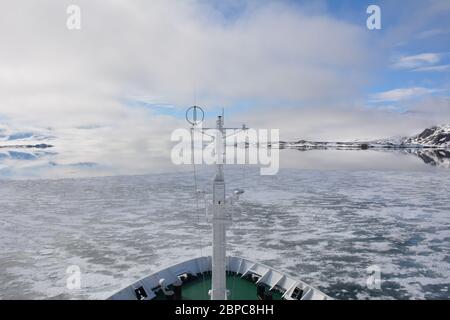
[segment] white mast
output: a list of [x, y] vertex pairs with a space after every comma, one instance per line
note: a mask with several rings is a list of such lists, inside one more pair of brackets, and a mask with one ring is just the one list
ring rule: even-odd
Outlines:
[[[213, 249], [212, 256], [212, 287], [209, 293], [212, 300], [226, 300], [228, 293], [226, 286], [226, 227], [231, 224], [231, 213], [226, 211], [227, 205], [227, 201], [233, 198], [226, 200], [225, 191], [225, 184], [223, 168], [226, 149], [226, 140], [225, 129], [239, 130], [242, 131], [248, 130], [244, 124], [241, 128], [224, 128], [224, 114], [222, 110], [222, 116], [219, 116], [216, 123], [215, 147], [216, 165], [216, 173], [213, 182], [213, 198], [211, 207], [212, 215], [212, 230], [213, 238], [212, 245]], [[195, 130], [197, 125], [203, 121], [204, 117], [204, 112], [200, 107], [194, 106], [187, 110], [186, 115], [187, 121], [193, 125], [192, 130]], [[237, 189], [234, 193], [233, 197], [238, 198], [244, 191]], [[201, 120], [197, 119], [197, 110], [201, 111]], [[192, 110], [193, 115], [192, 122], [189, 118], [189, 112]], [[201, 128], [199, 131], [206, 135], [204, 131], [210, 128]]]
[[212, 256], [212, 287], [210, 293], [212, 300], [227, 300], [226, 277], [226, 228], [231, 222], [231, 215], [226, 213], [225, 184], [223, 170], [223, 166], [224, 152], [225, 148], [224, 143], [225, 135], [223, 125], [223, 117], [219, 116], [216, 125], [216, 174], [213, 183], [212, 225], [213, 241], [212, 245], [213, 249]]

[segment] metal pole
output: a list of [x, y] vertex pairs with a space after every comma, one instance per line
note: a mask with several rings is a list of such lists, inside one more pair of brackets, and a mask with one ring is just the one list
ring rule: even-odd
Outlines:
[[223, 170], [223, 151], [224, 145], [223, 118], [218, 116], [216, 131], [216, 174], [213, 183], [212, 225], [213, 241], [212, 266], [212, 279], [211, 300], [227, 300], [226, 277], [226, 226], [230, 223], [230, 218], [225, 209], [225, 184]]

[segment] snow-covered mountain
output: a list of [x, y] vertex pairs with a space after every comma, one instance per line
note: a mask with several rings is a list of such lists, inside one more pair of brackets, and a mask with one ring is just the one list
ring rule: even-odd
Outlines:
[[27, 129], [15, 129], [8, 126], [4, 124], [0, 124], [0, 148], [47, 148], [52, 146], [43, 142], [45, 142], [54, 139], [54, 137], [46, 133], [39, 130]]
[[363, 141], [359, 140], [343, 142], [321, 142], [301, 140], [293, 142], [280, 142], [280, 147], [283, 148], [314, 149], [361, 149], [392, 148], [396, 149], [415, 148], [425, 148], [446, 149], [450, 149], [450, 124], [428, 128], [419, 134], [412, 137], [397, 137], [367, 141]]
[[15, 130], [8, 127], [4, 125], [0, 125], [0, 142], [13, 141], [39, 141], [48, 140], [52, 138], [51, 136], [42, 133], [36, 132], [29, 130]]
[[441, 126], [437, 126], [425, 129], [424, 131], [417, 135], [413, 137], [406, 139], [403, 143], [407, 145], [416, 145], [429, 147], [433, 147], [450, 148], [450, 125], [445, 125]]

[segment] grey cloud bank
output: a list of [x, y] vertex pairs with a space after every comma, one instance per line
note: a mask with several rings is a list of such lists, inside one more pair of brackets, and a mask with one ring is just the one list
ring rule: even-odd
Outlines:
[[[134, 108], [124, 103], [124, 98], [132, 96], [151, 96], [153, 103], [165, 103], [176, 106], [190, 106], [196, 93], [199, 105], [231, 106], [242, 101], [251, 101], [254, 105], [252, 112], [240, 117], [254, 127], [281, 128], [281, 137], [327, 139], [382, 137], [413, 132], [431, 122], [423, 112], [432, 112], [435, 108], [446, 109], [449, 100], [441, 100], [439, 105], [425, 100], [414, 116], [403, 117], [386, 111], [364, 107], [364, 86], [370, 84], [373, 73], [386, 57], [382, 50], [382, 42], [365, 30], [365, 24], [357, 25], [335, 19], [319, 8], [293, 7], [286, 3], [268, 2], [261, 5], [253, 2], [235, 19], [227, 19], [217, 8], [200, 1], [77, 1], [82, 13], [82, 30], [71, 31], [66, 28], [66, 9], [72, 2], [47, 0], [35, 2], [21, 0], [2, 4], [0, 15], [0, 118], [2, 122], [17, 126], [29, 126], [49, 131], [59, 139], [54, 143], [62, 155], [61, 162], [77, 161], [73, 149], [84, 149], [84, 153], [112, 165], [116, 162], [129, 162], [135, 154], [146, 152], [163, 161], [169, 156], [171, 130], [186, 126], [180, 118], [155, 113], [151, 108]], [[449, 119], [446, 111], [441, 120]], [[142, 167], [152, 165], [152, 159]]]

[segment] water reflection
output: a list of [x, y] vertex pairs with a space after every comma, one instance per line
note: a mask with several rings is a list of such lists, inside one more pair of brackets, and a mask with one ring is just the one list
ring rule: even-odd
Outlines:
[[408, 149], [404, 151], [410, 154], [412, 154], [420, 158], [424, 163], [428, 165], [440, 167], [450, 169], [450, 150], [432, 149]]
[[[362, 148], [360, 149], [341, 147], [334, 148], [322, 147], [307, 148], [301, 147], [299, 148], [283, 149], [286, 150], [295, 150], [301, 152], [310, 152], [315, 151], [324, 152], [323, 156], [325, 157], [329, 156], [327, 152], [333, 151], [342, 152], [348, 152], [347, 156], [362, 158], [360, 153], [364, 152], [374, 157], [372, 160], [366, 159], [374, 169], [379, 168], [379, 164], [376, 158], [380, 157], [381, 153], [392, 155], [392, 158], [396, 158], [395, 155], [400, 154], [410, 156], [414, 156], [421, 160], [424, 164], [435, 167], [450, 169], [450, 150], [431, 148], [376, 148], [372, 149]], [[412, 159], [397, 158], [397, 160], [407, 163]], [[394, 169], [396, 168], [395, 164], [392, 164]]]
[[[13, 179], [48, 178], [60, 178], [121, 175], [135, 175], [192, 170], [190, 165], [179, 166], [173, 165], [170, 156], [170, 145], [163, 150], [149, 149], [128, 151], [111, 149], [105, 150], [85, 150], [81, 148], [51, 148], [43, 149], [35, 148], [13, 149], [9, 150], [5, 148], [0, 149], [0, 178]], [[439, 168], [450, 169], [450, 150], [426, 149], [372, 149], [366, 150], [358, 149], [320, 148], [306, 149], [286, 149], [280, 150], [280, 168], [288, 168], [322, 170], [399, 170], [403, 171], [426, 170], [435, 170]]]

